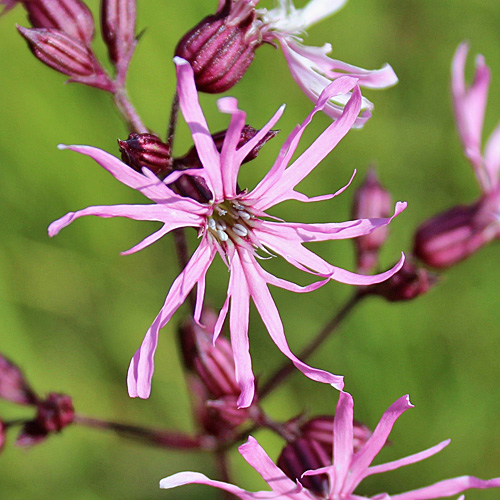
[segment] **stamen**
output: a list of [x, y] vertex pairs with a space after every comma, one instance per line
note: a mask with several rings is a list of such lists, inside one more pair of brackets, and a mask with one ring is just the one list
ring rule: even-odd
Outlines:
[[251, 217], [251, 215], [247, 212], [243, 210], [239, 210], [238, 213], [238, 214], [241, 218], [245, 220], [249, 220]]
[[227, 228], [227, 226], [224, 220], [219, 220], [221, 221], [218, 221], [216, 226], [217, 228], [217, 230], [226, 230]]
[[228, 240], [229, 237], [228, 236], [223, 230], [219, 229], [218, 228], [217, 232], [219, 239], [224, 242]]
[[216, 230], [216, 223], [214, 219], [212, 218], [208, 218], [208, 225], [210, 229], [215, 230]]
[[233, 227], [233, 231], [239, 236], [244, 237], [248, 235], [248, 231], [247, 228], [240, 224], [235, 224]]
[[233, 203], [235, 209], [239, 211], [243, 210], [244, 211], [246, 207], [242, 205], [235, 203]]

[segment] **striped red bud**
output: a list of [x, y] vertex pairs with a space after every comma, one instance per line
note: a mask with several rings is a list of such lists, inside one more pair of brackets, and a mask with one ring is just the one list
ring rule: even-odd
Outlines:
[[18, 30], [26, 40], [34, 55], [42, 62], [53, 69], [71, 77], [69, 82], [77, 82], [109, 91], [113, 91], [113, 84], [100, 66], [91, 50], [81, 42], [59, 30], [42, 28], [31, 29], [18, 26]]

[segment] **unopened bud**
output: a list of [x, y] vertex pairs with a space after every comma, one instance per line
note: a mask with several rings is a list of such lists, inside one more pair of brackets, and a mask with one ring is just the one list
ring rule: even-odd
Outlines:
[[31, 389], [22, 372], [16, 365], [0, 354], [0, 398], [21, 405], [34, 405], [37, 403], [38, 399], [33, 390]]
[[391, 302], [405, 301], [412, 300], [426, 293], [437, 283], [438, 279], [437, 275], [428, 271], [424, 268], [418, 267], [413, 263], [407, 259], [401, 269], [389, 279], [381, 283], [369, 286], [366, 290], [368, 293], [381, 296]]
[[238, 409], [237, 402], [240, 393], [240, 389], [236, 379], [233, 354], [230, 342], [220, 335], [214, 346], [212, 341], [213, 333], [217, 317], [213, 311], [205, 310], [202, 316], [204, 328], [197, 324], [191, 318], [179, 329], [181, 348], [185, 365], [189, 372], [188, 378], [197, 421], [206, 433], [217, 437], [223, 440], [232, 434], [234, 429], [249, 419], [249, 408]]
[[457, 206], [437, 215], [426, 221], [417, 229], [414, 240], [414, 255], [427, 265], [436, 268], [447, 268], [469, 257], [492, 240], [500, 236], [500, 222], [498, 218], [500, 199], [500, 188], [470, 205]]
[[29, 29], [18, 26], [18, 30], [27, 41], [34, 55], [46, 65], [72, 78], [68, 81], [82, 83], [91, 86], [111, 91], [114, 86], [98, 63], [92, 51], [85, 45], [78, 40], [56, 29]]
[[145, 133], [143, 134], [131, 133], [126, 141], [118, 140], [119, 147], [121, 152], [122, 160], [136, 171], [141, 172], [143, 167], [147, 168], [157, 175], [165, 174], [171, 172], [172, 161], [170, 147], [167, 143], [162, 142], [160, 138], [153, 134]]
[[136, 44], [135, 32], [136, 14], [136, 0], [103, 0], [101, 4], [101, 16], [102, 32], [103, 38], [108, 48], [109, 55], [112, 62], [121, 70], [123, 65], [125, 71]]
[[262, 43], [254, 24], [255, 18], [255, 10], [252, 5], [241, 2], [242, 7], [237, 14], [230, 15], [230, 7], [233, 0], [227, 0], [221, 9], [214, 15], [206, 17], [180, 40], [175, 51], [175, 55], [186, 59], [191, 65], [194, 72], [196, 85], [199, 91], [210, 93], [219, 93], [224, 92], [236, 84], [243, 76], [253, 60], [256, 48]]
[[212, 340], [216, 317], [213, 312], [204, 312], [203, 321], [206, 325], [205, 329], [191, 320], [182, 325], [179, 332], [181, 347], [185, 365], [189, 370], [194, 371], [209, 391], [212, 399], [217, 399], [227, 396], [239, 396], [240, 388], [236, 380], [235, 368], [232, 349], [229, 341], [221, 335], [213, 346]]
[[332, 453], [326, 453], [322, 446], [317, 441], [298, 438], [294, 442], [287, 444], [281, 453], [277, 461], [278, 466], [292, 480], [297, 480], [307, 489], [321, 496], [328, 494], [329, 481], [327, 474], [321, 474], [301, 477], [308, 470], [312, 470], [327, 466], [332, 464]]
[[[363, 183], [354, 195], [353, 208], [352, 212], [354, 219], [390, 217], [391, 213], [392, 204], [390, 194], [380, 183], [377, 177], [374, 169], [370, 169], [367, 174]], [[378, 262], [378, 250], [382, 247], [386, 240], [388, 235], [388, 226], [384, 226], [377, 229], [368, 235], [362, 236], [353, 240], [357, 251], [357, 263], [358, 271], [362, 273], [368, 273], [376, 267]]]
[[22, 3], [28, 13], [28, 18], [33, 28], [50, 28], [57, 29], [88, 46], [92, 40], [94, 35], [94, 24], [92, 14], [86, 5], [80, 0], [29, 0]]
[[[334, 416], [316, 416], [300, 425], [297, 431], [300, 437], [286, 445], [281, 453], [277, 463], [286, 475], [293, 480], [297, 480], [307, 489], [321, 496], [327, 496], [329, 491], [329, 483], [327, 474], [302, 476], [304, 472], [332, 465], [333, 459], [334, 435]], [[363, 424], [354, 421], [353, 428], [353, 453], [358, 452], [366, 443], [372, 434], [371, 430]]]
[[74, 409], [70, 397], [62, 394], [50, 393], [47, 398], [38, 404], [38, 411], [35, 419], [26, 423], [23, 428], [16, 442], [17, 445], [25, 447], [35, 445], [46, 439], [50, 433], [57, 433], [74, 421]]
[[[192, 147], [185, 156], [179, 158], [175, 158], [174, 163], [174, 169], [177, 170], [184, 168], [202, 168], [202, 165], [195, 147]], [[257, 157], [261, 149], [267, 142], [275, 137], [279, 132], [279, 130], [270, 130], [265, 136], [248, 154], [244, 159], [242, 163], [249, 162]], [[245, 125], [242, 130], [237, 148], [241, 147], [254, 137], [259, 132], [260, 131], [248, 125]], [[223, 144], [227, 131], [225, 130], [212, 134], [212, 138], [218, 151], [221, 152]]]
[[[190, 176], [186, 175], [179, 178], [172, 186], [175, 191], [183, 196], [192, 198], [202, 203], [207, 203], [213, 198], [212, 194], [203, 178], [195, 176]], [[174, 159], [173, 170], [178, 170], [203, 168], [199, 156], [195, 147], [192, 147], [185, 156]], [[270, 140], [278, 134], [279, 130], [271, 130], [248, 154], [245, 158], [242, 163], [248, 162], [256, 158], [261, 148]], [[239, 143], [238, 148], [244, 145], [258, 133], [259, 131], [245, 124], [242, 130]], [[222, 131], [212, 135], [216, 148], [220, 153], [226, 135], [226, 131]]]
[[[334, 420], [334, 416], [318, 416], [309, 420], [300, 427], [302, 437], [306, 439], [318, 442], [331, 457], [333, 450], [333, 440]], [[353, 452], [356, 452], [360, 450], [371, 436], [372, 432], [367, 426], [354, 420], [353, 427]]]

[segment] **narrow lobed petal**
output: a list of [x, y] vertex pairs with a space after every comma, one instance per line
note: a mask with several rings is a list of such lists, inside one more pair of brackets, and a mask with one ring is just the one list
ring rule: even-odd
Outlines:
[[413, 407], [409, 400], [409, 396], [405, 395], [394, 402], [383, 415], [373, 433], [361, 450], [354, 455], [351, 466], [351, 473], [344, 485], [343, 492], [353, 492], [365, 475], [369, 466], [385, 444], [396, 420], [407, 410]]
[[189, 127], [201, 162], [208, 174], [209, 187], [216, 198], [223, 196], [223, 190], [220, 157], [210, 132], [198, 99], [198, 95], [195, 84], [193, 71], [189, 63], [185, 60], [175, 56], [174, 61], [176, 68], [178, 82], [177, 87], [180, 107], [185, 120]]
[[338, 495], [349, 473], [353, 452], [353, 399], [351, 395], [341, 390], [334, 418], [333, 439], [333, 452], [334, 480], [331, 486], [331, 494]]
[[500, 478], [488, 480], [482, 480], [472, 476], [462, 476], [456, 478], [445, 480], [426, 487], [396, 495], [391, 495], [391, 500], [429, 500], [446, 497], [449, 497], [470, 489], [479, 489], [500, 488]]
[[159, 330], [166, 325], [175, 312], [184, 302], [190, 292], [206, 273], [215, 255], [208, 245], [205, 238], [200, 244], [185, 268], [176, 279], [170, 289], [160, 312], [147, 332], [141, 346], [131, 360], [127, 377], [128, 392], [131, 397], [149, 398], [151, 390], [151, 381], [154, 370], [154, 355], [157, 347]]

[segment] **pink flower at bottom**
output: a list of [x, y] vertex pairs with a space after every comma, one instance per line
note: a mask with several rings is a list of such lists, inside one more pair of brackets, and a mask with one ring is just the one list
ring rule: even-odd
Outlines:
[[[389, 271], [373, 276], [358, 275], [332, 265], [304, 247], [302, 243], [349, 238], [364, 235], [390, 222], [392, 218], [361, 219], [340, 223], [313, 224], [287, 223], [278, 219], [268, 220], [267, 210], [280, 202], [288, 200], [317, 201], [329, 199], [337, 194], [309, 198], [295, 190], [296, 185], [310, 173], [333, 149], [354, 124], [361, 106], [361, 95], [355, 79], [347, 76], [336, 79], [321, 95], [317, 103], [302, 125], [297, 127], [286, 140], [274, 164], [259, 184], [251, 191], [238, 191], [237, 177], [240, 166], [247, 155], [266, 135], [276, 123], [283, 112], [282, 107], [265, 126], [245, 144], [237, 148], [247, 115], [237, 108], [237, 100], [229, 97], [218, 100], [219, 110], [232, 116], [220, 154], [215, 145], [199, 103], [191, 67], [184, 59], [176, 58], [180, 107], [191, 132], [203, 168], [174, 172], [162, 182], [149, 170], [143, 168], [143, 175], [135, 171], [110, 154], [90, 146], [69, 146], [72, 150], [90, 156], [121, 182], [141, 192], [155, 203], [148, 205], [95, 206], [69, 213], [49, 226], [49, 235], [53, 236], [76, 219], [86, 215], [105, 217], [122, 217], [163, 222], [163, 227], [124, 254], [141, 250], [176, 228], [193, 227], [198, 229], [200, 243], [187, 265], [174, 282], [160, 312], [147, 332], [142, 345], [132, 359], [128, 374], [128, 387], [130, 396], [149, 397], [159, 330], [165, 326], [196, 284], [197, 296], [195, 320], [199, 321], [203, 305], [206, 273], [216, 254], [220, 254], [230, 270], [227, 297], [219, 315], [214, 332], [214, 340], [219, 334], [226, 316], [230, 311], [229, 328], [235, 363], [236, 379], [242, 391], [237, 405], [248, 408], [254, 397], [254, 378], [249, 350], [248, 330], [250, 297], [254, 303], [273, 341], [301, 372], [312, 379], [343, 389], [343, 377], [310, 367], [294, 356], [287, 343], [282, 322], [268, 287], [272, 285], [299, 293], [311, 291], [321, 286], [331, 279], [353, 285], [367, 285], [383, 281], [400, 269], [404, 257]], [[316, 113], [322, 110], [331, 97], [353, 91], [352, 95], [339, 119], [328, 126], [309, 148], [290, 164], [301, 135]], [[303, 287], [276, 277], [264, 270], [258, 263], [259, 253], [265, 256], [279, 255], [299, 269], [320, 277], [319, 281]], [[207, 204], [176, 195], [167, 185], [181, 176], [190, 174], [203, 178], [214, 197]], [[397, 203], [393, 217], [405, 209], [406, 203]]]
[[313, 493], [303, 487], [300, 481], [295, 482], [288, 478], [282, 470], [274, 464], [264, 450], [253, 437], [249, 437], [248, 441], [239, 448], [241, 455], [263, 478], [268, 484], [272, 491], [249, 492], [230, 484], [209, 479], [201, 473], [187, 472], [177, 473], [160, 481], [160, 487], [168, 489], [187, 484], [197, 483], [217, 487], [245, 500], [271, 499], [282, 500], [428, 500], [452, 496], [470, 489], [500, 488], [500, 478], [482, 480], [472, 476], [463, 476], [438, 482], [432, 485], [403, 493], [391, 495], [382, 493], [367, 497], [353, 493], [364, 478], [372, 475], [389, 471], [418, 462], [436, 454], [449, 444], [449, 439], [431, 448], [404, 458], [383, 464], [372, 466], [372, 462], [385, 444], [395, 422], [403, 412], [412, 407], [408, 396], [403, 396], [390, 406], [384, 414], [372, 435], [359, 451], [353, 452], [353, 400], [350, 394], [341, 391], [334, 420], [333, 437], [333, 465], [306, 472], [305, 475], [328, 474], [328, 487], [324, 494]]

